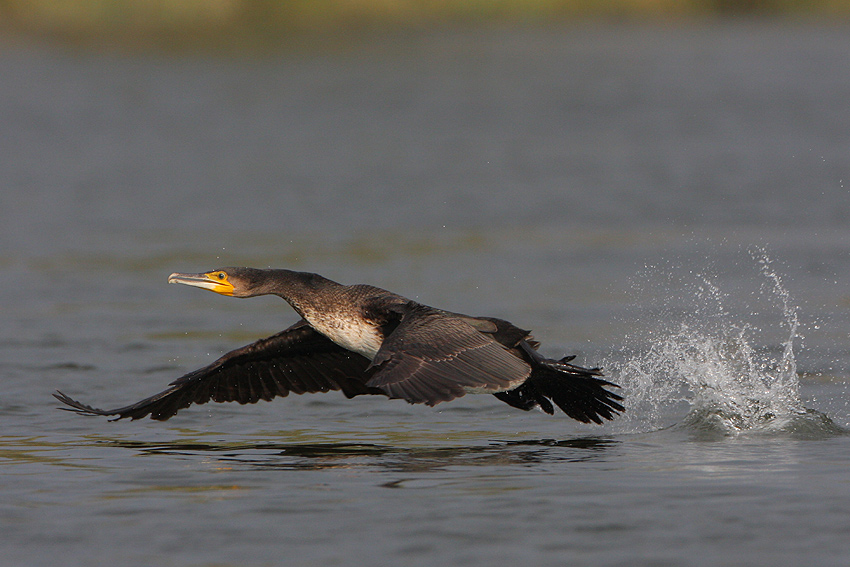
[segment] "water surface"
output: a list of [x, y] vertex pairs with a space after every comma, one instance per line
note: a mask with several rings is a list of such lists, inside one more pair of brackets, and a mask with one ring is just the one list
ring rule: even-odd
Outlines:
[[[847, 380], [850, 375], [850, 215], [848, 134], [850, 130], [850, 29], [765, 23], [672, 27], [599, 27], [428, 34], [363, 42], [347, 50], [282, 54], [258, 60], [69, 52], [38, 45], [6, 45], [0, 55], [0, 187], [1, 328], [0, 447], [0, 563], [12, 565], [360, 565], [364, 564], [543, 565], [839, 565], [847, 561], [850, 509]], [[533, 330], [547, 355], [579, 354], [579, 363], [602, 364], [627, 397], [627, 414], [602, 428], [510, 408], [492, 397], [471, 396], [433, 409], [378, 399], [345, 400], [340, 394], [288, 397], [269, 404], [194, 406], [167, 422], [109, 422], [58, 411], [50, 395], [56, 388], [101, 407], [123, 405], [154, 393], [178, 376], [296, 320], [289, 307], [273, 297], [239, 301], [164, 283], [168, 274], [222, 265], [276, 266], [315, 271], [339, 281], [371, 283], [449, 310], [502, 317]]]

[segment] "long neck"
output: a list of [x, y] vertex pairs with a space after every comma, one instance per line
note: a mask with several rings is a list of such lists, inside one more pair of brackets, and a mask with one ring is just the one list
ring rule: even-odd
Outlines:
[[270, 270], [262, 270], [263, 275], [259, 284], [256, 289], [257, 294], [275, 294], [286, 300], [297, 312], [303, 316], [304, 312], [322, 304], [329, 294], [333, 294], [342, 285], [317, 274], [308, 272], [303, 272], [281, 269], [272, 269]]

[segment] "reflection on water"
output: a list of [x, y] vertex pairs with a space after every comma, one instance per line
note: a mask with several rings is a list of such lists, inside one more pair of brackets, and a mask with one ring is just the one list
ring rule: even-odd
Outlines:
[[6, 436], [0, 436], [0, 466], [45, 465], [82, 469], [90, 469], [94, 470], [103, 468], [96, 464], [91, 464], [75, 458], [70, 458], [61, 454], [67, 452], [68, 446], [60, 442], [52, 441], [45, 437], [33, 437], [25, 438]]
[[[356, 443], [281, 443], [268, 441], [253, 443], [214, 443], [191, 441], [148, 442], [122, 439], [111, 440], [99, 439], [86, 442], [77, 441], [59, 444], [31, 443], [22, 439], [9, 443], [17, 448], [0, 453], [0, 458], [4, 457], [19, 460], [27, 458], [52, 465], [66, 465], [61, 458], [37, 456], [40, 452], [86, 447], [126, 449], [138, 456], [162, 456], [206, 459], [211, 457], [222, 464], [285, 470], [317, 470], [341, 468], [374, 470], [379, 469], [392, 472], [424, 472], [444, 470], [454, 467], [482, 467], [524, 465], [555, 461], [578, 462], [604, 459], [606, 451], [620, 443], [616, 440], [601, 438], [577, 438], [564, 440], [527, 440], [490, 443], [485, 446], [476, 446], [417, 448]], [[108, 462], [109, 456], [103, 455], [103, 463]]]
[[[423, 472], [444, 471], [458, 467], [482, 467], [528, 465], [546, 462], [579, 462], [604, 460], [607, 452], [621, 442], [610, 438], [582, 437], [561, 440], [543, 439], [493, 441], [483, 445], [436, 447], [412, 447], [346, 442], [292, 443], [271, 441], [245, 442], [207, 442], [188, 439], [169, 440], [158, 442], [106, 437], [97, 435], [62, 442], [50, 441], [44, 438], [0, 437], [0, 463], [9, 466], [32, 464], [105, 471], [131, 457], [164, 457], [209, 463], [211, 459], [223, 466], [231, 467], [304, 471], [334, 469], [356, 469], [391, 472]], [[104, 452], [103, 449], [128, 450], [129, 454]], [[497, 437], [499, 432], [492, 432], [491, 437]], [[90, 458], [79, 458], [88, 453]]]

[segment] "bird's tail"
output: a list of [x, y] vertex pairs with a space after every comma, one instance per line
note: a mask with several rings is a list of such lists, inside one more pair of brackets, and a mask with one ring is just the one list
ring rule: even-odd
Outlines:
[[584, 368], [569, 363], [575, 357], [568, 357], [558, 360], [545, 358], [524, 341], [520, 344], [532, 369], [530, 377], [520, 386], [512, 390], [494, 394], [497, 398], [514, 407], [525, 410], [539, 407], [548, 414], [554, 414], [554, 404], [570, 417], [582, 422], [601, 424], [605, 419], [610, 420], [625, 409], [621, 402], [623, 397], [605, 388], [619, 388], [618, 385], [600, 378], [603, 374], [599, 368]]

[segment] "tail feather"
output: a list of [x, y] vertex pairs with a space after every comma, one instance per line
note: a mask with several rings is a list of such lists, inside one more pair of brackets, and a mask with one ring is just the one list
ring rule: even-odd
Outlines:
[[555, 405], [570, 417], [581, 422], [601, 424], [605, 420], [611, 420], [626, 409], [621, 403], [623, 397], [605, 388], [619, 388], [618, 385], [603, 379], [600, 368], [585, 368], [567, 363], [572, 357], [566, 357], [558, 361], [544, 358], [536, 352], [526, 350], [532, 369], [530, 377], [520, 386], [512, 390], [494, 394], [497, 398], [514, 407], [525, 410], [537, 407], [548, 414], [553, 414]]

